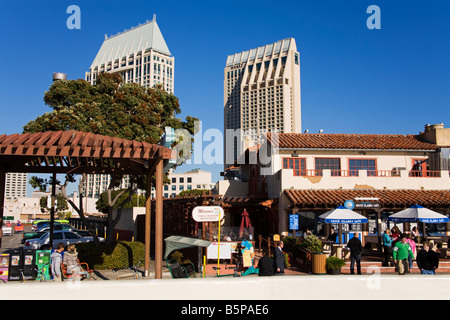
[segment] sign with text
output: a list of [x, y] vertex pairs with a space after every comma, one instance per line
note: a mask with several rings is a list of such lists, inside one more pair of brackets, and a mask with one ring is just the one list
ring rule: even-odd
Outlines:
[[[231, 259], [232, 249], [232, 248], [236, 246], [237, 243], [227, 242], [221, 242], [220, 245], [220, 259]], [[207, 249], [207, 259], [217, 259], [218, 257], [219, 246], [218, 242], [213, 242]]]
[[290, 214], [289, 217], [289, 229], [292, 230], [298, 230], [299, 228], [299, 215], [297, 214]]
[[224, 216], [224, 212], [222, 208], [218, 206], [198, 206], [193, 209], [192, 215], [193, 219], [197, 222], [212, 222], [221, 220]]

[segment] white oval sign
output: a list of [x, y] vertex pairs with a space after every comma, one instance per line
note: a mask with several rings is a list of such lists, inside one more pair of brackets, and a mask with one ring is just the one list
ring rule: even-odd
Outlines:
[[224, 213], [223, 209], [219, 206], [198, 206], [193, 209], [192, 215], [193, 219], [197, 222], [207, 222], [218, 221], [224, 218]]

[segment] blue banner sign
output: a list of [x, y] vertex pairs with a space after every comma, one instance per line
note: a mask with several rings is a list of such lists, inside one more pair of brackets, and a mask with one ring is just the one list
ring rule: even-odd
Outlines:
[[289, 229], [292, 230], [298, 230], [299, 228], [299, 215], [295, 214], [290, 214], [289, 217]]

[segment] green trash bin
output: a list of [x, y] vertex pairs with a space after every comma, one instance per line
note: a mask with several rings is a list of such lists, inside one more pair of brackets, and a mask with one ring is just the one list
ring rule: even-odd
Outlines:
[[36, 259], [37, 275], [36, 280], [43, 281], [45, 281], [50, 280], [50, 276], [51, 256], [51, 250], [37, 250], [36, 253]]

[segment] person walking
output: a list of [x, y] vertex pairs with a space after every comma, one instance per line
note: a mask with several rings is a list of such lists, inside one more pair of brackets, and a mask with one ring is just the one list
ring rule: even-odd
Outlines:
[[411, 248], [407, 242], [406, 244], [406, 235], [402, 234], [399, 239], [399, 240], [395, 245], [393, 249], [393, 258], [397, 265], [398, 269], [400, 275], [404, 275], [408, 270], [408, 255], [409, 255], [414, 258]]
[[412, 258], [409, 254], [408, 256], [409, 268], [410, 273], [413, 267], [413, 258], [415, 259], [417, 255], [416, 251], [416, 243], [413, 241], [412, 236], [411, 234], [407, 234], [406, 237], [406, 243], [408, 243], [411, 248], [411, 249], [413, 253], [413, 257]]
[[260, 276], [270, 276], [274, 275], [275, 271], [275, 266], [274, 259], [269, 256], [268, 252], [268, 248], [263, 248], [263, 257], [259, 259], [258, 263], [259, 275]]
[[351, 254], [351, 259], [350, 270], [351, 274], [354, 274], [354, 266], [356, 260], [357, 268], [357, 274], [361, 276], [361, 260], [362, 248], [362, 244], [359, 238], [359, 233], [355, 231], [353, 238], [348, 241], [347, 246], [350, 250]]
[[62, 274], [61, 269], [62, 259], [62, 251], [63, 253], [65, 247], [63, 243], [58, 243], [57, 248], [51, 255], [51, 271], [53, 278], [54, 281], [58, 282], [62, 281]]
[[276, 271], [276, 275], [284, 275], [285, 262], [284, 255], [284, 254], [282, 250], [284, 245], [283, 241], [278, 241], [277, 244], [277, 248], [275, 248], [274, 255], [275, 265]]
[[390, 236], [390, 230], [388, 229], [386, 229], [384, 235], [383, 233], [382, 242], [384, 254], [384, 260], [385, 258], [384, 264], [385, 266], [389, 266], [389, 262], [390, 256], [392, 252], [392, 239]]
[[430, 244], [427, 240], [423, 245], [423, 249], [420, 250], [417, 255], [417, 264], [419, 269], [423, 275], [434, 275], [435, 273], [435, 258], [434, 253], [430, 248]]

